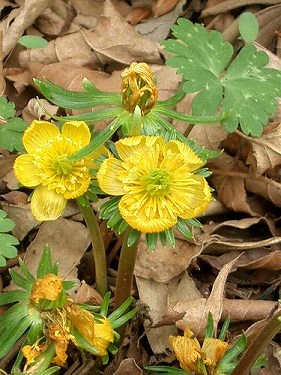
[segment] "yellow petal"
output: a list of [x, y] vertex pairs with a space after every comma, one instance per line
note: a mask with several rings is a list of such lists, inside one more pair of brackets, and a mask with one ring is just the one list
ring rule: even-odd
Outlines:
[[228, 343], [220, 340], [219, 339], [209, 338], [205, 338], [203, 343], [202, 350], [203, 351], [205, 355], [205, 359], [204, 361], [207, 365], [215, 367], [220, 361], [228, 347]]
[[70, 139], [80, 145], [80, 147], [83, 147], [89, 144], [91, 136], [90, 131], [88, 126], [85, 122], [81, 121], [70, 121], [64, 123], [61, 131], [63, 136]]
[[25, 148], [28, 153], [36, 153], [40, 152], [42, 148], [47, 142], [60, 134], [60, 132], [57, 126], [49, 122], [34, 120], [24, 133], [22, 140], [23, 144]]
[[35, 190], [32, 196], [31, 201], [31, 209], [34, 216], [37, 220], [41, 221], [54, 220], [58, 218], [62, 214], [68, 200], [61, 195], [57, 194], [54, 190], [50, 190], [45, 186], [39, 185]]
[[176, 154], [180, 154], [182, 158], [188, 167], [190, 173], [191, 172], [196, 170], [202, 167], [205, 163], [205, 162], [198, 157], [193, 151], [190, 147], [181, 142], [176, 140], [171, 140], [173, 141], [169, 141], [166, 145], [166, 151], [168, 154], [170, 149], [176, 156]]
[[30, 297], [30, 301], [35, 304], [39, 302], [41, 298], [42, 299], [47, 299], [53, 301], [57, 300], [60, 296], [60, 295], [63, 290], [63, 281], [60, 277], [53, 274], [48, 274], [41, 278], [42, 279], [37, 279], [34, 284], [32, 290]]
[[197, 373], [198, 367], [197, 365], [201, 358], [200, 345], [196, 339], [187, 338], [182, 336], [170, 336], [169, 339], [175, 353], [177, 359], [179, 360], [181, 368], [188, 371]]
[[93, 342], [94, 338], [95, 329], [94, 318], [92, 314], [88, 311], [82, 308], [81, 308], [74, 303], [69, 303], [67, 307], [66, 308], [66, 314], [70, 321], [73, 327], [74, 327], [80, 332], [83, 337], [91, 343]]
[[[212, 198], [211, 194], [211, 190], [205, 178], [201, 176], [197, 175], [193, 175], [193, 176], [189, 178], [190, 182], [190, 187], [186, 193], [187, 194], [182, 195], [181, 199], [182, 207], [185, 207], [185, 211], [178, 214], [178, 216], [184, 219], [189, 219], [194, 218], [204, 213], [207, 208], [211, 202]], [[173, 196], [173, 193], [170, 194]]]
[[118, 178], [118, 174], [123, 172], [122, 163], [121, 161], [113, 157], [110, 157], [103, 162], [99, 169], [97, 174], [97, 178], [100, 188], [106, 193], [112, 195], [123, 195], [125, 192], [123, 188], [123, 182]]
[[36, 173], [37, 169], [34, 164], [34, 157], [28, 154], [24, 154], [22, 155], [18, 156], [14, 163], [14, 172], [17, 178], [21, 184], [27, 187], [34, 187], [40, 184], [40, 179]]
[[177, 221], [177, 216], [166, 206], [165, 208], [165, 202], [164, 198], [160, 200], [155, 199], [141, 195], [126, 194], [126, 195], [122, 197], [119, 203], [119, 210], [121, 215], [126, 222], [133, 228], [144, 233], [151, 233], [160, 232], [170, 228], [175, 225]]
[[124, 138], [120, 140], [115, 143], [118, 154], [122, 160], [127, 161], [125, 160], [136, 153], [141, 154], [144, 158], [147, 153], [148, 153], [150, 148], [155, 147], [154, 145], [155, 143], [164, 144], [163, 138], [156, 136], [146, 136], [140, 135], [142, 136], [137, 136]]
[[95, 320], [95, 324], [94, 339], [92, 343], [99, 351], [99, 356], [103, 356], [107, 354], [107, 349], [110, 343], [113, 343], [114, 339], [114, 332], [112, 326], [110, 322], [107, 318], [104, 318], [100, 321]]

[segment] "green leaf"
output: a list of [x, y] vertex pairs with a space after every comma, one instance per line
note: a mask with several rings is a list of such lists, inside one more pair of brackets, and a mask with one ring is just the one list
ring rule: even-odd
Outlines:
[[276, 97], [281, 97], [281, 72], [274, 69], [264, 67], [268, 62], [268, 57], [266, 53], [262, 51], [257, 51], [256, 47], [252, 45], [246, 45], [240, 52], [227, 71], [221, 81], [224, 87], [224, 99], [222, 108], [224, 112], [232, 111], [236, 118], [236, 123], [233, 123], [233, 119], [226, 119], [222, 122], [227, 130], [231, 131], [235, 130], [239, 122], [243, 133], [257, 136], [261, 135], [263, 128], [267, 123], [276, 110]]
[[18, 41], [19, 44], [27, 48], [31, 48], [35, 49], [42, 48], [46, 47], [48, 45], [48, 41], [43, 38], [39, 36], [31, 35], [24, 35], [26, 36], [22, 36]]
[[0, 295], [0, 306], [19, 301], [24, 301], [28, 300], [30, 293], [24, 290], [15, 290], [11, 291], [8, 291], [1, 294]]
[[281, 72], [275, 69], [267, 68], [268, 56], [264, 51], [258, 51], [252, 44], [244, 46], [230, 65], [233, 49], [230, 44], [222, 39], [222, 35], [215, 31], [209, 32], [202, 26], [197, 24], [193, 25], [189, 20], [179, 19], [177, 24], [172, 29], [177, 40], [172, 39], [163, 42], [165, 49], [174, 56], [167, 60], [167, 64], [176, 68], [183, 77], [182, 90], [188, 93], [197, 92], [192, 104], [193, 115], [198, 116], [215, 115], [219, 109], [224, 113], [222, 123], [229, 132], [234, 132], [239, 125], [244, 133], [248, 135], [258, 136], [262, 133], [263, 129], [276, 110], [276, 98], [281, 96]]
[[6, 233], [13, 229], [15, 225], [14, 222], [6, 217], [7, 215], [5, 211], [1, 210], [0, 211], [0, 266], [2, 267], [6, 266], [6, 258], [13, 258], [17, 256], [17, 249], [15, 246], [19, 244], [19, 242], [17, 238], [10, 234]]
[[26, 129], [28, 125], [23, 119], [16, 117], [15, 118], [11, 118], [4, 123], [0, 124], [0, 146], [6, 150], [11, 151], [21, 151], [23, 150], [22, 139], [23, 133]]
[[34, 79], [35, 84], [39, 87], [43, 95], [51, 102], [63, 108], [80, 109], [87, 108], [91, 108], [100, 105], [121, 105], [121, 95], [114, 93], [105, 93], [99, 90], [89, 81], [84, 79], [84, 88], [87, 89], [87, 92], [72, 91], [66, 90], [46, 80], [42, 81]]
[[31, 323], [30, 318], [27, 316], [19, 321], [10, 321], [9, 323], [9, 327], [1, 334], [0, 347], [0, 357], [1, 359], [5, 355], [11, 350], [15, 343], [24, 333], [29, 327]]
[[15, 112], [15, 104], [12, 102], [8, 102], [6, 98], [4, 97], [0, 97], [0, 118], [7, 119], [13, 116], [14, 116]]
[[239, 31], [241, 36], [247, 44], [253, 43], [257, 37], [258, 36], [259, 28], [258, 20], [254, 14], [250, 12], [245, 12], [240, 15], [239, 20]]
[[146, 366], [145, 369], [149, 371], [154, 371], [152, 372], [160, 373], [166, 375], [183, 375], [183, 374], [187, 375], [191, 375], [191, 373], [182, 369], [174, 368], [175, 367], [156, 365], [152, 365], [154, 366]]

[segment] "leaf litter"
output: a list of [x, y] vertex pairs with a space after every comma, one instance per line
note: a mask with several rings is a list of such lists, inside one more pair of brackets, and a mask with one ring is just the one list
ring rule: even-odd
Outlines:
[[[280, 102], [276, 113], [259, 138], [248, 137], [239, 131], [229, 134], [219, 125], [195, 125], [189, 136], [206, 148], [223, 151], [219, 158], [211, 161], [208, 166], [212, 172], [210, 180], [215, 192], [215, 200], [202, 219], [203, 229], [196, 229], [194, 242], [185, 240], [178, 232], [176, 248], [158, 246], [153, 254], [146, 247], [145, 242], [141, 240], [135, 271], [135, 283], [133, 293], [139, 307], [138, 317], [128, 328], [127, 335], [115, 359], [103, 372], [108, 375], [145, 374], [143, 367], [149, 362], [171, 364], [174, 358], [169, 350], [168, 336], [189, 325], [199, 336], [203, 334], [208, 312], [212, 311], [215, 321], [220, 323], [230, 314], [234, 323], [230, 333], [233, 339], [244, 329], [252, 335], [261, 320], [266, 318], [274, 308], [280, 292], [281, 247], [280, 214], [281, 201]], [[167, 1], [144, 1], [54, 0], [29, 2], [2, 0], [0, 6], [6, 16], [1, 17], [1, 28], [4, 32], [2, 51], [3, 69], [0, 79], [6, 78], [6, 97], [16, 104], [16, 110], [27, 122], [46, 116], [36, 98], [39, 94], [32, 78], [45, 78], [66, 89], [82, 91], [82, 81], [85, 76], [103, 91], [120, 92], [120, 72], [134, 60], [150, 63], [156, 75], [161, 99], [167, 99], [177, 90], [180, 79], [173, 68], [164, 65], [166, 55], [159, 43], [169, 35], [171, 27], [181, 16], [204, 23], [207, 29], [218, 29], [229, 40], [235, 41], [237, 18], [242, 11], [255, 11], [260, 24], [257, 47], [269, 54], [269, 65], [280, 69], [280, 49], [276, 45], [276, 33], [280, 24], [281, 10], [280, 1], [231, 1], [209, 0], [205, 2]], [[53, 258], [60, 260], [62, 276], [81, 281], [79, 301], [99, 300], [91, 290], [92, 281], [87, 274], [87, 267], [83, 268], [90, 244], [87, 231], [77, 207], [69, 203], [63, 217], [54, 222], [40, 224], [31, 215], [27, 193], [18, 190], [11, 168], [16, 155], [2, 148], [0, 162], [0, 189], [1, 207], [16, 224], [11, 233], [20, 241], [19, 249], [29, 268], [35, 270], [46, 241], [51, 246]], [[111, 275], [115, 275], [115, 260], [120, 248], [120, 240], [104, 229]], [[25, 49], [16, 43], [23, 34], [43, 36], [49, 41], [44, 49]], [[277, 374], [281, 348], [275, 340], [269, 348], [269, 362], [260, 375]], [[176, 108], [190, 115], [192, 94], [188, 94]], [[43, 106], [53, 115], [60, 111], [57, 107], [43, 101]], [[77, 368], [68, 374], [80, 374], [83, 364], [79, 359]], [[187, 126], [175, 120], [174, 125], [184, 133]], [[0, 268], [4, 281], [7, 267]], [[73, 114], [78, 112], [69, 111], [62, 114]]]

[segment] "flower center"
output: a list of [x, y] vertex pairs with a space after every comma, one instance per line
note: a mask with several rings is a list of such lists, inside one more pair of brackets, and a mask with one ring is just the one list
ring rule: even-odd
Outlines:
[[66, 155], [61, 155], [54, 161], [53, 166], [53, 167], [55, 171], [58, 175], [62, 175], [60, 174], [66, 175], [70, 173], [73, 167], [73, 163], [69, 162]]
[[170, 193], [171, 179], [170, 173], [166, 170], [157, 168], [157, 169], [152, 170], [148, 175], [144, 177], [145, 188], [147, 192], [151, 195], [164, 195]]

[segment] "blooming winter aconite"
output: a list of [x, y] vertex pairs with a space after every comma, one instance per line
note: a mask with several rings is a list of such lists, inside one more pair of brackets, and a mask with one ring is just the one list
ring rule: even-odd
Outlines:
[[89, 128], [85, 122], [79, 121], [70, 121], [63, 124], [61, 130], [54, 124], [44, 121], [33, 121], [24, 133], [22, 141], [27, 153], [19, 156], [16, 160], [14, 166], [14, 172], [20, 183], [27, 187], [36, 188], [32, 196], [31, 203], [32, 214], [40, 221], [56, 219], [61, 215], [66, 205], [68, 199], [74, 199], [84, 194], [88, 189], [91, 179], [89, 168], [93, 165], [92, 158], [88, 157], [75, 162], [68, 161], [68, 157], [87, 145], [90, 141], [91, 136]]
[[123, 138], [115, 143], [116, 149], [120, 159], [112, 156], [104, 160], [97, 174], [99, 186], [107, 194], [118, 196], [122, 196], [119, 205], [119, 211], [124, 220], [133, 228], [145, 233], [161, 232], [175, 225], [178, 218], [189, 219], [196, 217], [204, 212], [211, 200], [211, 190], [205, 178], [195, 172], [205, 164], [188, 146], [177, 140], [164, 141], [163, 137], [157, 136], [141, 136]]

